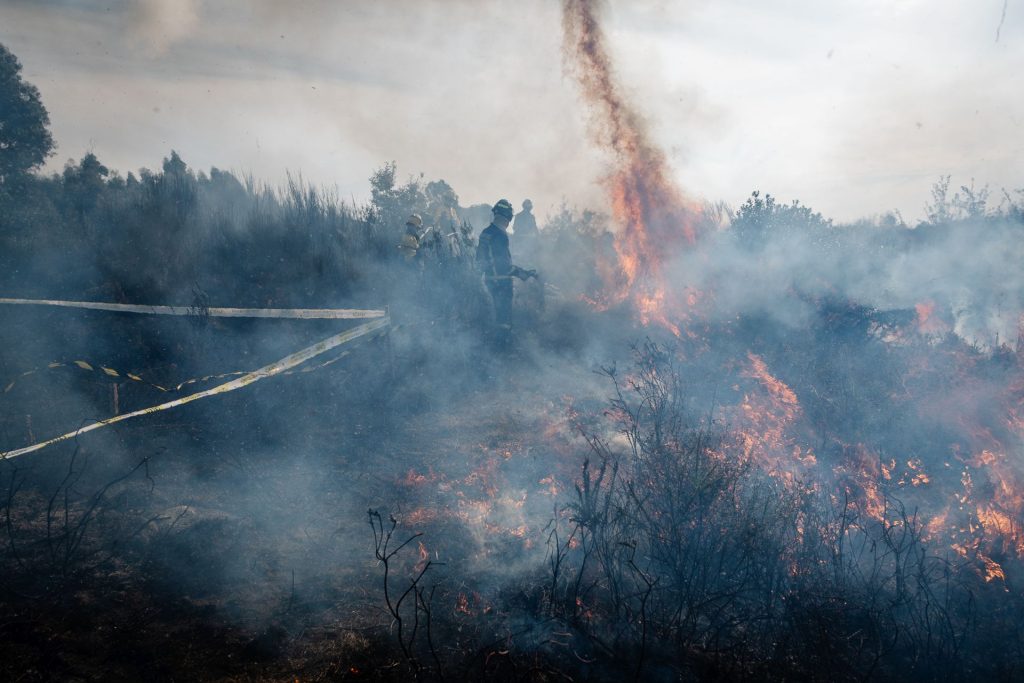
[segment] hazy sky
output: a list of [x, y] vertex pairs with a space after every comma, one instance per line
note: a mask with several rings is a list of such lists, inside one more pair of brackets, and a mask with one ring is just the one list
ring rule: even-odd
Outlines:
[[[123, 172], [158, 165], [173, 147], [194, 169], [229, 168], [278, 184], [288, 170], [362, 201], [372, 169], [394, 159], [402, 177], [420, 173], [451, 182], [465, 204], [532, 197], [542, 217], [562, 201], [603, 209], [602, 156], [591, 147], [575, 82], [562, 73], [560, 7], [554, 0], [484, 1], [454, 0], [297, 2], [212, 0], [0, 0], [0, 40], [22, 60], [25, 78], [40, 88], [58, 146], [49, 170], [92, 149], [104, 163]], [[1024, 187], [1024, 0], [1000, 0], [699, 0], [688, 1], [610, 1], [604, 23], [620, 80], [669, 156], [680, 183], [689, 194], [739, 205], [753, 188], [800, 201], [841, 221], [899, 209], [908, 220], [919, 217], [937, 176], [951, 173], [954, 184], [989, 183], [994, 193]]]

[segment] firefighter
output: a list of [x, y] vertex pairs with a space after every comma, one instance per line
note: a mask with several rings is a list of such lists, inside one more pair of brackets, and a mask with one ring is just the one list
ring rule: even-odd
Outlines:
[[[525, 199], [522, 203], [522, 211], [517, 214], [513, 222], [512, 241], [517, 253], [517, 257], [528, 263], [535, 263], [540, 255], [540, 235], [535, 217], [532, 213], [533, 204], [530, 199]], [[536, 323], [538, 318], [543, 312], [545, 306], [544, 295], [544, 284], [537, 277], [533, 283], [528, 282], [516, 292], [516, 308], [521, 310], [527, 317], [530, 323]]]
[[405, 229], [405, 233], [402, 237], [398, 247], [404, 258], [405, 263], [410, 264], [414, 264], [417, 260], [418, 254], [420, 247], [420, 231], [422, 227], [422, 218], [416, 213], [410, 215], [406, 222]]
[[537, 249], [539, 234], [535, 216], [531, 213], [533, 206], [531, 199], [525, 199], [522, 204], [522, 211], [516, 214], [513, 224], [513, 230], [514, 240], [519, 254], [527, 257], [528, 261], [532, 259]]
[[480, 235], [476, 255], [476, 261], [493, 302], [496, 332], [494, 337], [498, 348], [504, 348], [508, 345], [511, 335], [511, 318], [513, 295], [513, 276], [523, 280], [537, 277], [536, 271], [522, 269], [512, 263], [508, 236], [506, 232], [514, 216], [513, 206], [505, 199], [500, 199], [492, 209], [492, 222]]

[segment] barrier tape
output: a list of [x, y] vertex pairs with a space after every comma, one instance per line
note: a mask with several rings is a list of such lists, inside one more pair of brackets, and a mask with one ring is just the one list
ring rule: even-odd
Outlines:
[[[208, 375], [189, 379], [179, 383], [175, 386], [165, 387], [147, 380], [136, 374], [96, 364], [91, 364], [83, 360], [75, 360], [69, 363], [55, 362], [47, 364], [46, 368], [35, 368], [20, 374], [3, 387], [3, 393], [9, 393], [17, 384], [21, 380], [35, 374], [40, 374], [47, 370], [76, 367], [88, 372], [100, 371], [108, 377], [118, 379], [128, 379], [134, 382], [143, 384], [162, 392], [177, 392], [189, 385], [230, 377], [236, 377], [246, 374], [250, 371], [237, 371]], [[297, 371], [290, 371], [281, 374], [286, 375], [311, 372], [333, 364], [350, 353], [346, 351], [337, 357], [315, 366], [309, 366]]]
[[[173, 391], [180, 388], [186, 384], [207, 379], [212, 379], [216, 376], [211, 376], [185, 382], [172, 389], [150, 382], [133, 373], [118, 370], [101, 365], [95, 365], [83, 360], [75, 360], [68, 363], [58, 362], [51, 362], [44, 368], [36, 368], [23, 372], [4, 386], [3, 393], [8, 393], [17, 385], [18, 381], [26, 377], [48, 370], [69, 367], [76, 367], [89, 372], [101, 371], [106, 376], [119, 379], [124, 378], [150, 386], [163, 392]], [[243, 373], [228, 373], [232, 374], [245, 374]]]
[[0, 298], [0, 304], [25, 305], [43, 305], [129, 313], [184, 316], [239, 317], [265, 318], [308, 319], [362, 319], [381, 318], [386, 316], [386, 310], [338, 309], [292, 309], [256, 308], [189, 307], [154, 305], [142, 305], [73, 301], [6, 298]]
[[281, 374], [311, 359], [339, 346], [369, 334], [378, 333], [387, 329], [391, 323], [388, 317], [383, 317], [361, 325], [348, 331], [337, 334], [270, 364], [223, 384], [169, 402], [102, 420], [65, 434], [30, 446], [1, 453], [0, 458], [5, 460], [36, 451], [57, 443], [75, 438], [82, 434], [126, 420], [180, 406], [203, 398], [236, 390], [265, 378]]

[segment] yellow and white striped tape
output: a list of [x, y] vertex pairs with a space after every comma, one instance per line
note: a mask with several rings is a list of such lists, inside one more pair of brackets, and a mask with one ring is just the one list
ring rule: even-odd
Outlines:
[[8, 459], [36, 451], [57, 443], [75, 438], [82, 434], [126, 420], [180, 406], [203, 398], [236, 390], [265, 378], [281, 374], [313, 358], [341, 345], [367, 335], [381, 333], [389, 327], [390, 319], [385, 316], [359, 326], [350, 330], [332, 336], [304, 349], [256, 370], [249, 372], [238, 378], [212, 388], [155, 406], [108, 418], [46, 441], [22, 448], [0, 453], [0, 459]]
[[179, 316], [200, 315], [216, 317], [284, 318], [289, 319], [366, 319], [386, 317], [386, 311], [377, 309], [366, 310], [360, 309], [288, 309], [266, 308], [230, 308], [218, 307], [200, 308], [175, 306], [120, 304], [114, 303], [12, 298], [0, 298], [0, 304], [57, 306], [117, 312]]
[[[213, 380], [241, 376], [250, 371], [235, 371], [208, 375], [189, 379], [172, 386], [165, 387], [145, 379], [134, 373], [123, 371], [97, 364], [91, 364], [84, 360], [75, 360], [69, 363], [57, 362], [51, 362], [44, 368], [36, 368], [21, 373], [4, 386], [2, 393], [9, 393], [24, 378], [43, 373], [47, 370], [76, 367], [91, 373], [99, 371], [113, 380], [128, 379], [134, 382], [148, 386], [161, 392], [170, 393], [179, 391], [189, 385], [207, 382]], [[314, 366], [308, 366], [294, 372], [290, 371], [281, 374], [286, 375], [311, 372], [333, 364], [350, 353], [346, 351], [336, 357]]]
[[[131, 372], [121, 371], [105, 366], [81, 360], [75, 360], [68, 363], [55, 361], [47, 364], [45, 368], [34, 368], [20, 374], [3, 387], [3, 393], [9, 393], [17, 384], [22, 379], [45, 371], [63, 368], [76, 367], [89, 372], [101, 371], [105, 376], [117, 379], [126, 378], [135, 382], [145, 384], [163, 392], [174, 391], [189, 383], [216, 378], [212, 376], [199, 379], [189, 380], [179, 385], [175, 388], [169, 388], [150, 382]], [[245, 374], [243, 373], [228, 373], [232, 374]]]

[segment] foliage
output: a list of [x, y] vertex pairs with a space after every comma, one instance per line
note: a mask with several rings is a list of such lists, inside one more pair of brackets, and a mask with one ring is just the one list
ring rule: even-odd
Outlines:
[[[1020, 645], [1004, 603], [1019, 600], [981, 578], [972, 562], [951, 558], [941, 543], [930, 543], [921, 520], [897, 498], [887, 493], [881, 510], [869, 511], [844, 482], [819, 487], [769, 476], [760, 464], [743, 457], [743, 449], [716, 421], [691, 415], [684, 373], [670, 350], [648, 342], [636, 349], [636, 365], [627, 376], [606, 369], [616, 389], [608, 414], [625, 440], [625, 449], [591, 432], [587, 434], [592, 456], [584, 462], [573, 499], [549, 538], [549, 613], [579, 638], [582, 654], [603, 664], [609, 680], [663, 678], [817, 680], [827, 671], [828, 680], [898, 679], [959, 679], [1013, 668], [1014, 647]], [[988, 646], [993, 637], [1010, 646], [999, 652]]]
[[989, 215], [988, 206], [989, 190], [987, 186], [976, 189], [973, 177], [969, 186], [963, 184], [951, 199], [948, 192], [952, 176], [946, 175], [940, 177], [933, 185], [931, 189], [932, 201], [925, 205], [926, 221], [932, 225], [948, 224], [956, 221], [985, 219]]
[[802, 235], [813, 241], [824, 240], [832, 228], [832, 221], [803, 205], [797, 200], [787, 205], [778, 203], [770, 193], [763, 196], [756, 189], [747, 200], [737, 211], [732, 220], [731, 227], [740, 244], [752, 250], [760, 250], [772, 239], [794, 234]]
[[0, 44], [0, 186], [9, 184], [24, 174], [41, 165], [53, 149], [53, 140], [48, 128], [49, 116], [40, 98], [38, 89], [33, 85], [23, 81], [20, 74], [22, 67], [19, 61], [7, 48]]
[[613, 235], [609, 229], [609, 219], [607, 215], [587, 209], [581, 211], [563, 202], [559, 209], [544, 225], [541, 234], [546, 246], [538, 252], [539, 263], [528, 265], [539, 267], [548, 279], [563, 291], [577, 297], [584, 294], [592, 297], [604, 287], [603, 273], [615, 270], [617, 262]]

